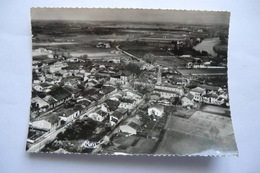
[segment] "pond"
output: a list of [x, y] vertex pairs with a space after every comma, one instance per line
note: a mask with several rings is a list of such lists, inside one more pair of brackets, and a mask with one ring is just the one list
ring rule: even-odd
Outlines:
[[208, 38], [210, 39], [205, 39], [200, 43], [198, 45], [194, 46], [194, 49], [198, 51], [205, 51], [212, 55], [212, 56], [216, 57], [218, 55], [216, 54], [218, 53], [214, 52], [213, 48], [215, 44], [218, 44], [220, 40], [218, 39], [220, 38]]

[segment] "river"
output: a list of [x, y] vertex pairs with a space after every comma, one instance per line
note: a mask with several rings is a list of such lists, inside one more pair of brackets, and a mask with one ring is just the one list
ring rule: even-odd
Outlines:
[[210, 54], [215, 57], [216, 55], [217, 57], [217, 53], [215, 52], [214, 52], [213, 48], [215, 44], [218, 44], [220, 40], [218, 39], [220, 38], [208, 38], [210, 39], [205, 39], [200, 43], [198, 45], [194, 46], [194, 49], [198, 51], [205, 51], [209, 53]]

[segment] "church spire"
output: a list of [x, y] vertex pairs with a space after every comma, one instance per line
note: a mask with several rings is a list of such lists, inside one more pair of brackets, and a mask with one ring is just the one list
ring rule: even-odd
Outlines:
[[157, 85], [161, 85], [162, 81], [161, 76], [161, 67], [159, 65], [158, 69], [157, 80]]

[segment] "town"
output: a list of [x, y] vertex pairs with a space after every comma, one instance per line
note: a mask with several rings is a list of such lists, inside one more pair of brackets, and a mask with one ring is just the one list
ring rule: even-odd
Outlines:
[[227, 78], [227, 61], [228, 25], [207, 25], [165, 24], [105, 22], [45, 21], [32, 21], [32, 96], [31, 100], [29, 129], [26, 150], [30, 152], [116, 154], [171, 154], [180, 155], [201, 153], [205, 151], [211, 151], [215, 154], [226, 152], [236, 152], [236, 147], [230, 114]]

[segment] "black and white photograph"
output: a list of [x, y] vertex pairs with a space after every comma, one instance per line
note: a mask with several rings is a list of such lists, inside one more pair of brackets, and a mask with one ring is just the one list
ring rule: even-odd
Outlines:
[[228, 46], [230, 13], [225, 11], [199, 11], [177, 10], [86, 8], [31, 8], [32, 72], [31, 100], [26, 151], [32, 153], [60, 153], [67, 154], [74, 153], [91, 154], [126, 155], [179, 156], [237, 156], [238, 152], [231, 117], [228, 82]]

